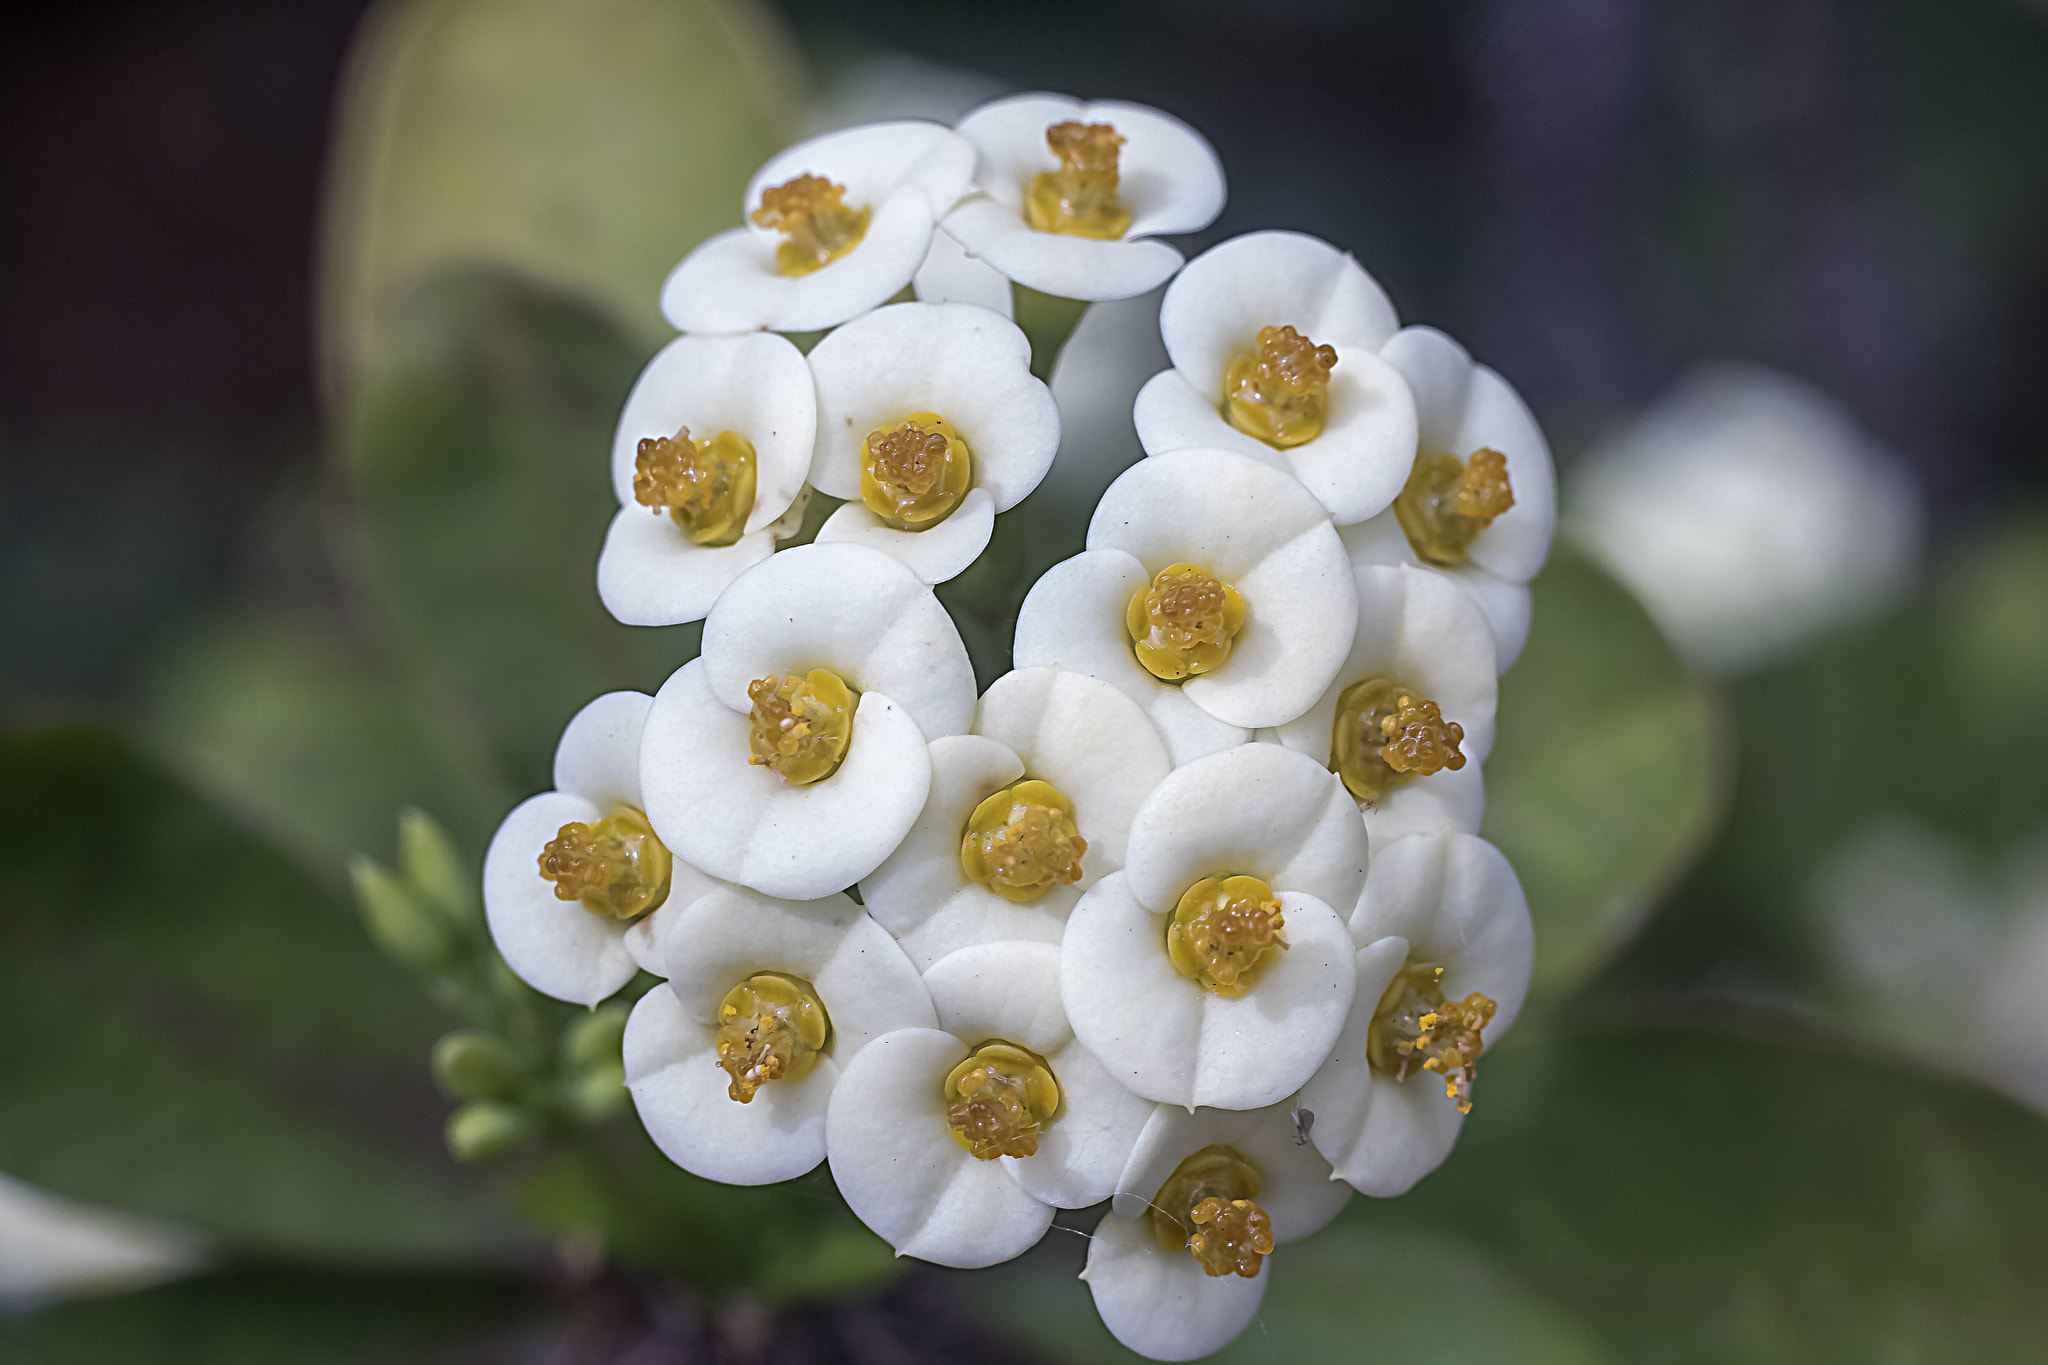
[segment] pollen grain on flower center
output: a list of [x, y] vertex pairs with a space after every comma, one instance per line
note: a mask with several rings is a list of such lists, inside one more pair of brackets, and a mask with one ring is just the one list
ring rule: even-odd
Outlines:
[[1419, 455], [1404, 488], [1394, 503], [1396, 518], [1417, 556], [1427, 563], [1441, 567], [1455, 567], [1466, 562], [1468, 550], [1481, 531], [1514, 506], [1515, 499], [1504, 453], [1490, 448], [1480, 448], [1467, 461], [1450, 454]]
[[1132, 213], [1118, 198], [1120, 150], [1126, 140], [1112, 125], [1068, 121], [1050, 126], [1046, 133], [1047, 145], [1060, 162], [1060, 169], [1041, 173], [1027, 183], [1023, 211], [1027, 225], [1038, 231], [1107, 240], [1122, 238], [1132, 220]]
[[1373, 1068], [1399, 1081], [1424, 1068], [1445, 1078], [1445, 1096], [1456, 1103], [1460, 1113], [1470, 1113], [1477, 1060], [1483, 1049], [1483, 1030], [1496, 1011], [1496, 1001], [1476, 991], [1459, 1001], [1447, 1000], [1441, 988], [1442, 966], [1410, 959], [1385, 988], [1367, 1032], [1368, 1062]]
[[667, 897], [673, 868], [672, 856], [654, 833], [641, 810], [622, 803], [597, 822], [566, 822], [543, 848], [538, 860], [540, 874], [552, 884], [558, 900], [580, 903], [589, 912], [618, 922], [629, 922], [659, 907]]
[[945, 419], [931, 412], [915, 412], [896, 424], [871, 431], [862, 443], [859, 487], [863, 503], [883, 523], [897, 530], [922, 531], [941, 522], [957, 509], [973, 484], [972, 454], [966, 442]]
[[850, 207], [844, 203], [845, 187], [826, 178], [806, 173], [763, 191], [761, 205], [750, 215], [755, 225], [784, 233], [786, 238], [777, 248], [777, 269], [785, 277], [803, 277], [839, 259], [860, 243], [870, 222], [871, 209]]
[[832, 1025], [824, 1006], [808, 981], [771, 970], [750, 976], [731, 989], [721, 1002], [715, 1044], [717, 1064], [729, 1074], [728, 1098], [743, 1104], [750, 1103], [763, 1085], [776, 1081], [794, 1081], [810, 1073], [829, 1038]]
[[829, 777], [843, 760], [851, 742], [857, 695], [831, 670], [815, 669], [805, 674], [771, 674], [749, 683], [748, 694], [751, 702], [749, 744], [751, 765], [765, 766], [792, 786], [809, 785]]
[[1333, 346], [1316, 344], [1291, 326], [1266, 326], [1257, 333], [1255, 349], [1234, 358], [1226, 370], [1222, 402], [1227, 420], [1241, 431], [1280, 449], [1300, 445], [1320, 435], [1327, 417], [1329, 378], [1339, 358]]
[[947, 1124], [954, 1138], [978, 1160], [992, 1160], [1004, 1156], [1022, 1158], [1034, 1155], [1043, 1132], [1057, 1114], [1061, 1099], [1060, 1087], [1045, 1060], [1036, 1053], [1007, 1042], [993, 1041], [982, 1044], [952, 1070], [944, 1085]]
[[1213, 993], [1230, 999], [1249, 991], [1259, 971], [1285, 944], [1282, 905], [1266, 883], [1251, 876], [1236, 875], [1223, 878], [1208, 877], [1195, 883], [1181, 896], [1167, 929], [1167, 952], [1177, 971]]
[[1130, 599], [1126, 612], [1126, 624], [1138, 662], [1154, 676], [1170, 683], [1212, 671], [1225, 663], [1247, 616], [1244, 598], [1235, 588], [1194, 565], [1177, 563], [1162, 570]]
[[1031, 778], [991, 795], [976, 805], [968, 820], [961, 847], [962, 870], [969, 878], [1015, 903], [1035, 902], [1056, 885], [1071, 885], [1083, 876], [1082, 861], [1089, 844], [1078, 832], [1071, 801], [1050, 783]]
[[1145, 1213], [1157, 1243], [1170, 1252], [1188, 1251], [1211, 1278], [1232, 1275], [1255, 1279], [1265, 1257], [1275, 1250], [1270, 1215], [1254, 1201], [1260, 1190], [1259, 1173], [1241, 1153], [1226, 1145], [1218, 1144], [1203, 1148], [1181, 1162], [1158, 1190]]
[[673, 437], [644, 437], [637, 446], [633, 484], [635, 501], [658, 512], [666, 510], [692, 543], [709, 547], [729, 545], [739, 540], [756, 498], [756, 453], [750, 442], [733, 431], [722, 431], [708, 440], [694, 440], [685, 426]]
[[1374, 806], [1390, 788], [1412, 777], [1428, 777], [1444, 770], [1461, 770], [1467, 761], [1459, 748], [1465, 734], [1461, 724], [1443, 719], [1439, 705], [1401, 681], [1374, 676], [1352, 683], [1339, 694], [1333, 719], [1329, 767], [1340, 776], [1351, 795], [1364, 806]]

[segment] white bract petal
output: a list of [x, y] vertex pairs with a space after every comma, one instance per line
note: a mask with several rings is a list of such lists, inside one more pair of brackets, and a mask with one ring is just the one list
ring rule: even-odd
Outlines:
[[1189, 886], [1206, 877], [1254, 876], [1278, 891], [1299, 891], [1334, 907], [1354, 905], [1367, 882], [1368, 836], [1359, 812], [1336, 776], [1315, 760], [1275, 744], [1247, 744], [1182, 765], [1152, 790], [1133, 818], [1126, 858], [1126, 886], [1131, 896], [1153, 913], [1170, 913]]
[[[1463, 1118], [1441, 1075], [1418, 1067], [1403, 1079], [1371, 1066], [1366, 1038], [1390, 981], [1409, 962], [1443, 967], [1440, 988], [1448, 1001], [1479, 991], [1497, 1005], [1481, 1036], [1489, 1050], [1514, 1022], [1528, 991], [1534, 940], [1525, 898], [1506, 859], [1482, 839], [1451, 829], [1393, 840], [1377, 851], [1372, 876], [1350, 924], [1359, 974], [1352, 1012], [1329, 1059], [1302, 1091], [1301, 1104], [1317, 1115], [1310, 1136], [1343, 1179], [1362, 1192], [1377, 1196], [1400, 1195], [1444, 1161], [1454, 1144]], [[1483, 1103], [1483, 1085], [1475, 1085], [1475, 1103]]]
[[[808, 476], [816, 434], [816, 396], [804, 356], [783, 337], [760, 333], [740, 336], [685, 336], [668, 343], [647, 366], [629, 394], [613, 439], [611, 477], [621, 509], [608, 533], [597, 571], [600, 595], [613, 615], [628, 625], [663, 625], [703, 619], [725, 584], [774, 550], [770, 529], [792, 507]], [[746, 439], [755, 452], [755, 494], [743, 536], [734, 544], [710, 548], [692, 543], [666, 510], [638, 503], [634, 487], [638, 449], [643, 439], [673, 439], [685, 432], [698, 441], [729, 431]]]
[[[1463, 766], [1426, 775], [1398, 775], [1369, 810], [1378, 811], [1404, 793], [1396, 825], [1424, 820], [1422, 789], [1461, 827], [1466, 827], [1466, 804], [1484, 804], [1481, 786], [1463, 773], [1480, 765], [1490, 751], [1494, 736], [1497, 693], [1494, 642], [1485, 618], [1470, 597], [1442, 577], [1412, 565], [1374, 565], [1356, 569], [1360, 605], [1359, 624], [1350, 653], [1327, 692], [1298, 718], [1275, 728], [1275, 739], [1289, 748], [1335, 767], [1333, 724], [1343, 692], [1356, 683], [1377, 679], [1398, 683], [1438, 705], [1443, 721], [1460, 726]], [[1478, 810], [1468, 816], [1476, 831]]]
[[971, 723], [976, 699], [973, 671], [957, 629], [928, 587], [896, 559], [860, 545], [810, 545], [781, 553], [737, 579], [705, 622], [702, 656], [712, 690], [724, 704], [745, 715], [749, 708], [748, 684], [770, 673], [827, 667], [860, 693], [881, 693], [908, 714], [928, 739], [965, 732]]
[[867, 691], [858, 702], [845, 758], [830, 776], [807, 786], [792, 786], [768, 768], [752, 763], [748, 714], [724, 704], [711, 690], [702, 658], [679, 669], [658, 692], [643, 743], [642, 768], [649, 822], [670, 847], [714, 876], [774, 895], [809, 900], [857, 883], [894, 850], [922, 807], [931, 777], [925, 741], [916, 721], [883, 694]]
[[1485, 809], [1485, 791], [1482, 765], [1468, 762], [1462, 770], [1446, 770], [1428, 779], [1401, 783], [1382, 795], [1377, 804], [1362, 811], [1370, 843], [1375, 850], [1392, 840], [1414, 834], [1432, 834], [1447, 826], [1475, 835], [1482, 825]]
[[557, 896], [556, 885], [540, 872], [540, 854], [566, 824], [599, 822], [620, 805], [643, 806], [637, 757], [652, 698], [630, 691], [600, 696], [580, 710], [565, 728], [553, 761], [556, 790], [529, 798], [505, 817], [485, 856], [483, 887], [487, 924], [500, 954], [523, 981], [551, 997], [592, 1007], [622, 988], [640, 966], [661, 972], [652, 948], [662, 920], [718, 884], [675, 855], [667, 897], [655, 911], [631, 923], [610, 919]]
[[1179, 689], [1188, 700], [1229, 724], [1251, 728], [1281, 724], [1304, 712], [1332, 681], [1350, 646], [1357, 618], [1356, 586], [1337, 532], [1322, 505], [1289, 475], [1246, 457], [1215, 450], [1186, 450], [1147, 459], [1121, 475], [1108, 489], [1089, 523], [1088, 549], [1119, 549], [1139, 561], [1148, 579], [1175, 564], [1190, 564], [1234, 587], [1243, 597], [1247, 615], [1222, 665], [1185, 681]]
[[[968, 187], [974, 149], [956, 134], [934, 123], [900, 120], [841, 130], [802, 142], [777, 155], [752, 178], [742, 208], [748, 225], [710, 238], [686, 256], [663, 283], [661, 305], [664, 316], [681, 331], [692, 332], [808, 331], [834, 326], [884, 303], [907, 286], [926, 258], [934, 227]], [[845, 188], [845, 204], [872, 212], [861, 239], [842, 256], [807, 274], [787, 277], [777, 267], [780, 233], [751, 222], [766, 190], [805, 174], [821, 176]]]
[[884, 525], [862, 501], [852, 500], [835, 510], [817, 531], [815, 544], [850, 543], [881, 551], [902, 562], [925, 583], [936, 584], [960, 575], [986, 549], [993, 532], [995, 503], [987, 488], [971, 488], [953, 513], [934, 526], [913, 532]]
[[1253, 1200], [1268, 1216], [1276, 1246], [1311, 1234], [1332, 1219], [1350, 1196], [1347, 1187], [1330, 1180], [1327, 1166], [1310, 1147], [1296, 1144], [1294, 1125], [1284, 1105], [1247, 1113], [1201, 1110], [1188, 1114], [1161, 1105], [1148, 1122], [1119, 1181], [1111, 1213], [1096, 1227], [1084, 1275], [1105, 1325], [1125, 1346], [1155, 1359], [1175, 1361], [1202, 1358], [1229, 1343], [1255, 1316], [1272, 1268], [1270, 1256], [1261, 1260], [1256, 1277], [1212, 1276], [1188, 1249], [1171, 1247], [1157, 1234], [1157, 1201], [1179, 1164], [1207, 1147], [1226, 1147], [1250, 1168], [1258, 1180]]
[[1296, 1090], [1323, 1062], [1352, 1003], [1354, 951], [1337, 912], [1312, 896], [1274, 888], [1282, 908], [1287, 946], [1262, 967], [1250, 989], [1234, 999], [1215, 994], [1179, 972], [1167, 952], [1168, 916], [1151, 912], [1131, 895], [1123, 874], [1111, 874], [1084, 896], [1069, 917], [1061, 948], [1062, 1001], [1077, 1038], [1118, 1081], [1144, 1098], [1177, 1105], [1246, 1109], [1272, 1104]]
[[[1126, 832], [1138, 803], [1172, 766], [1162, 743], [1140, 709], [1113, 687], [1084, 675], [1046, 667], [1005, 674], [981, 700], [974, 735], [941, 738], [930, 745], [933, 780], [923, 812], [897, 849], [861, 886], [864, 902], [922, 967], [968, 944], [1011, 938], [1056, 943], [1071, 905], [1097, 878], [1122, 866]], [[979, 802], [1027, 776], [1048, 782], [1073, 804], [1077, 832], [1088, 843], [1077, 882], [1049, 887], [1034, 900], [1018, 904], [968, 877], [962, 863], [962, 837]]]
[[955, 1139], [947, 1118], [946, 1077], [969, 1054], [969, 1046], [951, 1033], [933, 1029], [908, 1029], [887, 1034], [861, 1050], [847, 1065], [828, 1109], [827, 1148], [835, 1183], [855, 1214], [898, 1252], [948, 1266], [974, 1268], [1009, 1260], [1037, 1242], [1051, 1222], [1054, 1208], [1032, 1197], [1005, 1173], [1000, 1160], [979, 1160]]
[[[692, 1173], [729, 1183], [758, 1184], [794, 1178], [824, 1159], [826, 1104], [847, 1060], [873, 1039], [896, 1029], [929, 1027], [936, 1018], [916, 970], [881, 929], [845, 896], [809, 902], [785, 902], [732, 887], [701, 897], [675, 918], [664, 937], [671, 982], [645, 996], [629, 1021], [625, 1044], [626, 1079], [649, 1135], [671, 1159]], [[745, 1104], [732, 1099], [716, 1048], [721, 1004], [735, 986], [760, 972], [780, 973], [808, 983], [829, 1017], [830, 1031], [813, 1069], [801, 1078], [768, 1080]]]
[[1289, 325], [1316, 343], [1378, 351], [1395, 333], [1399, 324], [1393, 307], [1380, 285], [1348, 254], [1315, 237], [1291, 231], [1259, 231], [1228, 239], [1190, 262], [1169, 287], [1159, 313], [1159, 328], [1174, 367], [1199, 393], [1219, 401], [1228, 363], [1250, 346], [1263, 327]]
[[[1021, 331], [1005, 317], [967, 303], [904, 303], [881, 308], [838, 329], [819, 342], [809, 357], [819, 395], [817, 451], [810, 478], [820, 490], [853, 503], [860, 501], [864, 444], [873, 432], [890, 429], [917, 412], [934, 413], [951, 425], [968, 447], [974, 489], [988, 492], [993, 512], [1007, 511], [1037, 486], [1049, 468], [1059, 444], [1060, 414], [1047, 386], [1030, 373], [1030, 344]], [[906, 543], [941, 536], [969, 510], [964, 505], [929, 530], [898, 533]], [[969, 563], [986, 544], [986, 520], [979, 541], [965, 557]], [[957, 548], [940, 557], [950, 562], [961, 555]]]
[[1014, 317], [1014, 299], [1011, 282], [997, 270], [969, 254], [948, 232], [934, 232], [928, 257], [912, 282], [919, 302], [973, 304], [996, 311], [1006, 318]]
[[1248, 729], [1219, 720], [1185, 696], [1181, 687], [1162, 682], [1137, 662], [1126, 623], [1126, 610], [1132, 597], [1145, 589], [1151, 578], [1143, 562], [1119, 550], [1090, 550], [1050, 567], [1032, 587], [1020, 608], [1011, 655], [1017, 667], [1056, 666], [1109, 682], [1138, 704], [1162, 737], [1175, 764], [1240, 744], [1248, 738]]
[[[958, 129], [978, 151], [975, 184], [981, 195], [967, 200], [945, 220], [945, 229], [969, 251], [1012, 280], [1043, 293], [1092, 300], [1127, 298], [1158, 286], [1180, 268], [1180, 253], [1147, 237], [1196, 231], [1212, 222], [1223, 206], [1225, 177], [1209, 143], [1183, 122], [1148, 107], [1114, 101], [1083, 102], [1051, 94], [1025, 94], [994, 101], [966, 115]], [[1060, 169], [1045, 137], [1049, 128], [1065, 122], [1112, 125], [1125, 141], [1119, 149], [1117, 198], [1133, 215], [1120, 240], [1105, 240], [1033, 230], [1022, 215], [1026, 190], [1036, 175]]]

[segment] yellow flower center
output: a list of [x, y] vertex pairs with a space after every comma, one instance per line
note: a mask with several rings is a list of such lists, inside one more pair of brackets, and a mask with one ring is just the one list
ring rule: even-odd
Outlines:
[[816, 668], [805, 674], [770, 675], [750, 682], [747, 692], [751, 701], [750, 764], [765, 766], [793, 786], [809, 785], [829, 777], [843, 760], [851, 739], [857, 695], [835, 672]]
[[1189, 1251], [1212, 1278], [1232, 1274], [1247, 1278], [1257, 1277], [1264, 1257], [1274, 1251], [1270, 1216], [1254, 1200], [1261, 1187], [1257, 1171], [1236, 1149], [1219, 1144], [1201, 1149], [1183, 1161], [1160, 1187], [1145, 1214], [1157, 1243], [1169, 1251]]
[[1226, 661], [1247, 614], [1243, 597], [1231, 586], [1194, 565], [1176, 564], [1162, 570], [1127, 605], [1126, 622], [1137, 659], [1153, 676], [1173, 683], [1216, 669]]
[[848, 207], [843, 201], [846, 188], [818, 175], [802, 174], [780, 185], [763, 190], [761, 206], [750, 215], [756, 225], [783, 233], [787, 238], [777, 248], [777, 271], [787, 277], [805, 276], [841, 258], [859, 244], [872, 217], [870, 209]]
[[579, 903], [590, 913], [621, 922], [631, 921], [659, 907], [669, 894], [673, 857], [656, 836], [640, 808], [621, 803], [596, 823], [570, 822], [561, 826], [555, 839], [546, 844], [538, 860], [541, 876], [553, 884], [557, 899]]
[[732, 989], [721, 1002], [716, 1042], [717, 1064], [729, 1074], [728, 1097], [740, 1103], [750, 1103], [761, 1086], [773, 1081], [802, 1079], [815, 1065], [832, 1032], [829, 1016], [809, 982], [783, 973], [769, 971], [751, 975]]
[[736, 433], [726, 430], [707, 440], [693, 440], [686, 426], [673, 437], [644, 438], [638, 443], [633, 484], [636, 501], [657, 511], [666, 509], [692, 543], [709, 547], [731, 545], [741, 537], [756, 497], [756, 454], [750, 442]]
[[1047, 128], [1046, 143], [1061, 163], [1059, 170], [1040, 173], [1027, 184], [1023, 212], [1027, 225], [1038, 231], [1109, 240], [1120, 238], [1132, 222], [1132, 214], [1118, 199], [1120, 148], [1126, 140], [1110, 125], [1067, 121]]
[[1423, 455], [1417, 458], [1403, 491], [1394, 501], [1395, 516], [1419, 559], [1442, 568], [1464, 564], [1470, 544], [1492, 521], [1515, 505], [1505, 454], [1490, 448], [1480, 448], [1467, 461], [1450, 454]]
[[1224, 878], [1205, 878], [1193, 885], [1181, 896], [1167, 930], [1167, 950], [1176, 970], [1214, 994], [1228, 998], [1240, 997], [1250, 989], [1260, 968], [1287, 945], [1282, 935], [1284, 924], [1281, 903], [1265, 882], [1250, 876], [1237, 875]]
[[1330, 345], [1319, 346], [1290, 326], [1268, 326], [1258, 331], [1255, 350], [1236, 356], [1226, 371], [1222, 405], [1228, 421], [1239, 430], [1280, 449], [1300, 445], [1321, 434], [1326, 419], [1329, 376], [1339, 357]]
[[1410, 959], [1384, 990], [1367, 1033], [1368, 1063], [1399, 1081], [1424, 1068], [1444, 1077], [1446, 1097], [1455, 1101], [1461, 1113], [1469, 1113], [1477, 1060], [1483, 1048], [1482, 1031], [1497, 1009], [1495, 1001], [1475, 991], [1461, 1001], [1448, 1001], [1441, 988], [1442, 967]]
[[1071, 801], [1049, 783], [1031, 778], [993, 794], [977, 804], [968, 821], [960, 850], [964, 875], [1016, 903], [1035, 902], [1055, 885], [1071, 885], [1082, 876], [1081, 860], [1089, 845], [1078, 833]]
[[1443, 720], [1438, 704], [1417, 695], [1416, 690], [1399, 681], [1376, 677], [1356, 681], [1340, 693], [1333, 722], [1329, 767], [1337, 773], [1356, 800], [1367, 806], [1375, 805], [1388, 789], [1411, 776], [1429, 776], [1443, 770], [1460, 770], [1467, 760], [1458, 747], [1465, 735], [1461, 725]]
[[980, 1046], [949, 1073], [944, 1086], [947, 1122], [954, 1138], [976, 1158], [989, 1161], [1001, 1156], [1028, 1157], [1035, 1154], [1040, 1136], [1060, 1106], [1061, 1092], [1052, 1072], [1040, 1055], [1005, 1041], [990, 1041]]
[[891, 428], [879, 428], [869, 433], [862, 445], [860, 488], [862, 501], [884, 524], [900, 530], [920, 531], [937, 524], [951, 514], [965, 497], [972, 484], [972, 456], [966, 443], [944, 419], [930, 412], [916, 412]]

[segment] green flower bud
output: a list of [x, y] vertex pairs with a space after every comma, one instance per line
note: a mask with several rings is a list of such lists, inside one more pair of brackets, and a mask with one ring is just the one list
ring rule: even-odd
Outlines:
[[402, 874], [425, 906], [452, 925], [467, 926], [475, 922], [477, 903], [476, 883], [457, 849], [442, 828], [425, 811], [409, 807], [399, 814], [399, 864]]
[[446, 1140], [450, 1151], [459, 1161], [472, 1162], [487, 1160], [505, 1153], [529, 1139], [536, 1130], [533, 1120], [523, 1111], [507, 1105], [487, 1102], [465, 1104], [451, 1116], [446, 1127]]
[[505, 1100], [515, 1095], [520, 1080], [521, 1068], [517, 1056], [506, 1041], [494, 1034], [478, 1030], [462, 1030], [445, 1035], [435, 1046], [432, 1057], [434, 1076], [446, 1094], [465, 1100]]
[[360, 909], [371, 936], [386, 953], [401, 962], [418, 969], [433, 970], [448, 962], [454, 945], [449, 930], [439, 918], [422, 907], [402, 880], [364, 855], [354, 855], [348, 865]]
[[599, 1123], [624, 1111], [630, 1101], [630, 1093], [625, 1087], [624, 1067], [614, 1060], [574, 1074], [565, 1086], [564, 1099], [567, 1107], [576, 1118], [587, 1124]]
[[562, 1042], [564, 1060], [569, 1069], [576, 1071], [587, 1070], [605, 1063], [617, 1064], [621, 1058], [622, 1039], [629, 1012], [625, 1005], [612, 1005], [594, 1011], [574, 1021], [564, 1030]]

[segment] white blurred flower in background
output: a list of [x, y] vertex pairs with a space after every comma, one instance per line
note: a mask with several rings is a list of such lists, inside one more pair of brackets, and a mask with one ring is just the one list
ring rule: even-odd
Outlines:
[[1697, 667], [1730, 673], [1766, 663], [1823, 632], [1882, 608], [1914, 575], [1920, 551], [1924, 509], [1911, 476], [1828, 397], [1796, 380], [1760, 366], [1722, 362], [1695, 370], [1635, 424], [1591, 450], [1571, 472], [1565, 492], [1565, 532], [1630, 586], [1681, 653]]
[[26, 1308], [58, 1298], [134, 1290], [187, 1274], [203, 1266], [207, 1259], [197, 1239], [186, 1232], [123, 1213], [97, 1209], [55, 1197], [25, 1183], [0, 1174], [0, 1309]]

